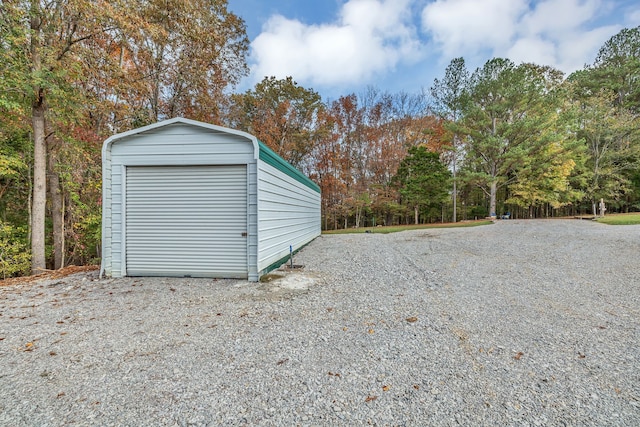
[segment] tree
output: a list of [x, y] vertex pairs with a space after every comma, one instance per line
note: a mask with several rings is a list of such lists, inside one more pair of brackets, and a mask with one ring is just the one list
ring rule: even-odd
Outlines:
[[597, 215], [596, 206], [600, 198], [612, 201], [618, 199], [629, 190], [630, 174], [638, 168], [639, 153], [637, 141], [632, 141], [631, 136], [637, 132], [637, 120], [630, 111], [616, 106], [615, 101], [618, 96], [606, 90], [602, 90], [579, 101], [581, 110], [578, 134], [585, 143], [589, 157], [587, 164], [589, 168], [589, 176], [588, 183], [585, 193], [591, 203], [594, 216]]
[[419, 224], [419, 214], [422, 209], [438, 206], [448, 197], [448, 187], [451, 176], [450, 172], [441, 161], [437, 153], [430, 152], [423, 146], [417, 146], [409, 149], [407, 157], [401, 163], [395, 178], [396, 184], [402, 197], [402, 201], [413, 208], [415, 224]]
[[5, 65], [2, 69], [4, 83], [0, 90], [6, 98], [28, 106], [33, 135], [33, 183], [31, 235], [32, 269], [34, 273], [45, 268], [45, 222], [47, 185], [46, 181], [47, 161], [47, 136], [51, 131], [53, 122], [68, 118], [68, 112], [75, 110], [70, 105], [76, 98], [73, 92], [73, 80], [77, 79], [78, 69], [75, 56], [81, 49], [82, 43], [98, 34], [106, 32], [112, 29], [113, 3], [104, 1], [93, 2], [77, 0], [46, 2], [32, 0], [3, 2], [0, 9], [3, 24], [0, 28], [3, 40], [0, 61]]
[[[444, 80], [434, 79], [433, 86], [429, 89], [434, 100], [434, 110], [437, 116], [446, 122], [450, 122], [456, 124], [461, 117], [462, 113], [465, 92], [469, 82], [469, 74], [466, 68], [464, 58], [460, 57], [452, 60], [445, 70]], [[462, 138], [459, 133], [453, 130], [449, 149], [445, 157], [451, 167], [453, 177], [452, 181], [453, 185], [453, 222], [457, 222], [457, 177], [458, 163], [462, 154]]]
[[591, 81], [592, 87], [605, 88], [615, 94], [615, 105], [630, 110], [636, 114], [640, 113], [640, 26], [630, 29], [624, 29], [609, 39], [600, 49], [593, 67], [589, 69], [593, 74]]
[[[623, 195], [630, 197], [635, 193], [636, 201], [639, 201], [640, 189], [634, 184], [640, 158], [640, 91], [640, 26], [632, 29], [623, 29], [607, 41], [600, 50], [594, 64], [571, 75], [568, 84], [570, 88], [569, 95], [580, 111], [577, 120], [578, 135], [584, 141], [589, 157], [587, 164], [589, 172], [585, 193], [595, 216], [597, 203], [601, 197], [611, 202], [621, 200]], [[633, 203], [634, 199], [630, 198], [627, 203]]]
[[[107, 96], [126, 106], [129, 117], [117, 117], [127, 124], [142, 125], [173, 117], [182, 116], [202, 121], [219, 123], [222, 119], [221, 112], [227, 89], [235, 86], [249, 72], [245, 60], [249, 43], [246, 33], [244, 21], [227, 9], [227, 0], [138, 0], [133, 2], [130, 21], [114, 41], [95, 39], [96, 47], [117, 61], [118, 68], [106, 76]], [[104, 84], [98, 80], [96, 84], [100, 86]]]
[[496, 201], [498, 189], [516, 181], [518, 169], [522, 168], [526, 159], [544, 152], [544, 147], [552, 140], [550, 130], [558, 126], [554, 90], [562, 83], [562, 73], [552, 68], [528, 64], [517, 66], [507, 59], [496, 58], [489, 61], [473, 73], [463, 109], [463, 119], [454, 129], [468, 137], [466, 144], [466, 178], [482, 189], [489, 198], [490, 216], [496, 216]]
[[254, 89], [232, 97], [232, 110], [227, 120], [231, 126], [240, 128], [253, 134], [287, 161], [297, 167], [302, 167], [306, 157], [313, 147], [315, 139], [315, 128], [317, 121], [317, 116], [324, 107], [319, 94], [312, 90], [300, 86], [290, 77], [283, 79], [277, 79], [273, 77], [265, 77]]

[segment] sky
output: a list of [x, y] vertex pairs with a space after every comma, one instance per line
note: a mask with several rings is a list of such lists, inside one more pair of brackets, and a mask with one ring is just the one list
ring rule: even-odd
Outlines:
[[568, 74], [593, 62], [600, 47], [623, 28], [632, 28], [640, 25], [640, 0], [277, 0], [228, 0], [228, 10], [243, 18], [251, 44], [248, 62], [251, 72], [235, 90], [242, 92], [251, 88], [266, 76], [281, 78], [291, 76], [298, 84], [321, 94], [325, 101], [353, 93], [360, 94], [369, 86], [393, 93], [402, 92], [413, 94], [428, 90], [435, 78], [442, 78], [447, 65], [456, 57], [463, 57], [471, 72], [491, 58], [506, 57], [516, 63], [529, 62], [553, 66]]

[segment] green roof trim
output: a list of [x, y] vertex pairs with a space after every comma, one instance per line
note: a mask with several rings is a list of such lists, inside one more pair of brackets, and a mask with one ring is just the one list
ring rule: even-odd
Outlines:
[[259, 145], [259, 159], [270, 165], [308, 187], [319, 193], [321, 192], [320, 187], [313, 181], [279, 156], [262, 142], [258, 141]]

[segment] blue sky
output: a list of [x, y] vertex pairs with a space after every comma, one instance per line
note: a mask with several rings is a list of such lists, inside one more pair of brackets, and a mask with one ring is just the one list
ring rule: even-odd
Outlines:
[[442, 77], [451, 59], [462, 56], [471, 71], [493, 57], [506, 57], [517, 63], [528, 62], [554, 66], [568, 74], [593, 61], [603, 43], [623, 28], [640, 26], [640, 0], [313, 0], [228, 0], [228, 9], [244, 19], [251, 42], [249, 61], [251, 73], [236, 90], [245, 91], [266, 76], [286, 77], [291, 75], [301, 86], [316, 90], [327, 100], [352, 93], [362, 93], [367, 86], [374, 86], [384, 91], [416, 93], [431, 86], [434, 78]]

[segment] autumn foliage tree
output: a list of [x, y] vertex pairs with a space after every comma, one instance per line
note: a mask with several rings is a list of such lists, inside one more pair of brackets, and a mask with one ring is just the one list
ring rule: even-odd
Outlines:
[[253, 88], [244, 93], [232, 96], [230, 109], [226, 120], [229, 126], [241, 129], [251, 133], [282, 157], [295, 166], [303, 168], [305, 159], [315, 143], [317, 119], [323, 108], [320, 95], [311, 89], [307, 89], [299, 85], [290, 77], [283, 79], [277, 79], [273, 77], [266, 77]]
[[[61, 186], [61, 165], [69, 164], [67, 145], [72, 141], [96, 142], [104, 135], [125, 126], [143, 124], [177, 114], [212, 121], [216, 119], [224, 90], [246, 73], [245, 56], [248, 44], [242, 20], [227, 11], [225, 0], [155, 1], [121, 0], [112, 1], [64, 0], [46, 2], [39, 0], [17, 0], [0, 2], [0, 70], [2, 81], [0, 88], [0, 107], [28, 120], [33, 143], [32, 160], [33, 167], [30, 224], [32, 272], [46, 268], [46, 239], [45, 226], [48, 186], [53, 230], [54, 268], [64, 264], [64, 195]], [[89, 132], [77, 130], [83, 128], [91, 127]]]

